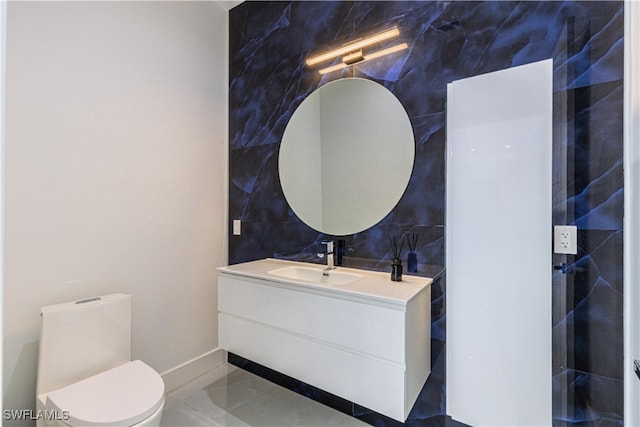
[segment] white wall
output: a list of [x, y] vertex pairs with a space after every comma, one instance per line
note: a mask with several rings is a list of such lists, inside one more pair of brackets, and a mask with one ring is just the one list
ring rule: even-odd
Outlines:
[[8, 7], [5, 173], [4, 409], [28, 409], [34, 406], [40, 306], [116, 291], [133, 294], [133, 357], [143, 359], [161, 374], [217, 348], [216, 267], [226, 262], [227, 144], [226, 132], [227, 52], [227, 11], [214, 2], [9, 2]]
[[625, 425], [633, 426], [640, 425], [640, 383], [634, 372], [633, 361], [640, 358], [640, 265], [638, 261], [640, 254], [640, 199], [638, 190], [640, 186], [640, 53], [640, 3], [627, 0], [625, 4], [625, 82], [624, 86], [625, 94], [625, 161], [624, 204], [625, 208], [624, 229], [624, 327], [625, 343], [624, 384], [625, 390], [624, 415]]
[[[3, 265], [4, 257], [4, 183], [4, 159], [5, 101], [5, 64], [6, 42], [6, 0], [0, 3], [0, 330], [3, 330], [3, 324], [4, 312], [2, 307], [4, 283], [4, 269]], [[3, 341], [0, 339], [0, 366], [3, 366]], [[3, 375], [0, 369], [0, 383], [2, 383]], [[3, 405], [0, 400], [0, 410], [3, 410]]]

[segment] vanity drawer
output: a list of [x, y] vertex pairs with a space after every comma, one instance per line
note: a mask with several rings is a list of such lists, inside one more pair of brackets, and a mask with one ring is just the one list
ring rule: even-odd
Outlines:
[[228, 315], [277, 328], [338, 349], [403, 365], [405, 361], [405, 310], [383, 307], [306, 291], [299, 288], [291, 289], [278, 284], [244, 278], [237, 278], [230, 275], [221, 275], [219, 279], [219, 311]]
[[405, 381], [406, 371], [404, 365], [391, 363], [328, 345], [263, 324], [221, 313], [219, 319], [221, 330], [219, 338], [221, 347], [233, 353], [292, 377], [353, 402], [392, 417], [405, 420]]

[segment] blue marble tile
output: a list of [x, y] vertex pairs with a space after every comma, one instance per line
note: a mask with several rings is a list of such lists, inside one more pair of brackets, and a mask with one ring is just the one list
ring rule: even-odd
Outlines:
[[393, 212], [397, 216], [402, 218], [400, 222], [412, 224], [443, 224], [445, 208], [445, 182], [446, 178], [444, 168], [446, 139], [445, 130], [445, 113], [441, 112], [424, 116], [416, 117], [411, 120], [414, 129], [416, 144], [414, 166], [413, 172], [406, 190]]
[[[622, 364], [623, 337], [622, 292], [622, 231], [581, 230], [578, 237], [579, 253], [576, 260], [561, 271], [555, 271], [553, 283], [554, 301], [566, 301], [566, 307], [558, 305], [554, 310], [553, 349], [553, 370], [555, 375], [568, 368], [575, 369], [609, 378], [621, 384], [623, 379]], [[590, 403], [577, 400], [571, 404], [575, 409]], [[556, 391], [556, 401], [562, 401], [558, 395], [565, 392], [560, 389]]]
[[[393, 257], [387, 236], [396, 236], [400, 238], [405, 233], [417, 233], [419, 238], [416, 250], [418, 261], [418, 275], [430, 277], [436, 277], [441, 271], [444, 264], [444, 227], [414, 226], [407, 226], [406, 224], [390, 223], [379, 224], [364, 232], [355, 235], [351, 238], [347, 238], [347, 258], [353, 258], [361, 263], [355, 266], [377, 271], [388, 271]], [[405, 246], [402, 259], [406, 267], [407, 251]]]
[[[568, 265], [554, 272], [554, 392], [554, 424], [621, 424], [622, 408], [614, 402], [622, 392], [622, 276], [622, 250], [623, 180], [622, 169], [623, 3], [619, 1], [540, 1], [254, 2], [248, 1], [230, 11], [229, 105], [230, 159], [229, 219], [243, 219], [243, 235], [229, 237], [229, 262], [234, 263], [272, 256], [320, 263], [321, 240], [335, 237], [316, 232], [301, 222], [290, 209], [279, 186], [277, 159], [280, 140], [288, 121], [298, 105], [317, 87], [344, 76], [361, 76], [381, 83], [399, 98], [410, 117], [416, 140], [416, 158], [410, 182], [400, 202], [380, 223], [360, 233], [342, 237], [346, 244], [345, 260], [352, 265], [386, 272], [390, 258], [387, 237], [413, 231], [421, 234], [418, 255], [423, 274], [439, 276], [432, 289], [432, 341], [444, 345], [446, 337], [444, 262], [446, 86], [455, 80], [548, 58], [554, 58], [554, 222], [574, 223], [579, 227], [579, 254], [553, 258]], [[379, 60], [323, 76], [303, 64], [308, 55], [390, 26], [398, 26], [409, 49]], [[434, 381], [420, 398], [407, 425], [457, 425], [445, 415], [444, 370], [440, 378], [434, 359]], [[374, 425], [394, 425], [363, 409], [361, 417]]]
[[[598, 275], [613, 287], [618, 294], [623, 295], [623, 269], [619, 267], [623, 264], [623, 252], [621, 249], [623, 246], [623, 232], [621, 228], [612, 232], [608, 232], [600, 231], [604, 236], [599, 239], [594, 239], [591, 250], [589, 252], [591, 258], [597, 267]], [[622, 313], [616, 313], [621, 320]], [[595, 234], [591, 231], [590, 235]]]
[[566, 88], [583, 87], [601, 83], [623, 79], [623, 70], [619, 65], [623, 59], [623, 35], [620, 30], [623, 26], [623, 8], [612, 8], [604, 2], [576, 2], [576, 4], [568, 3], [565, 15], [569, 17], [566, 28], [575, 34], [575, 42], [567, 47], [576, 53], [567, 57], [566, 61], [557, 67], [569, 67], [574, 69], [574, 73], [571, 79], [566, 82]]
[[622, 201], [623, 176], [622, 163], [623, 151], [621, 118], [623, 114], [622, 99], [622, 82], [617, 81], [585, 88], [558, 92], [554, 95], [554, 137], [565, 142], [555, 147], [557, 158], [556, 162], [565, 162], [569, 165], [554, 164], [554, 187], [553, 198], [554, 214], [561, 213], [553, 219], [563, 220], [590, 229], [620, 229], [622, 225], [623, 206]]
[[568, 369], [553, 377], [554, 387], [562, 390], [568, 397], [568, 404], [566, 408], [554, 408], [553, 415], [553, 425], [563, 426], [582, 425], [623, 426], [623, 392], [622, 381], [572, 369]]
[[289, 208], [279, 183], [277, 163], [279, 145], [271, 144], [239, 150], [231, 150], [229, 156], [229, 168], [238, 171], [230, 176], [230, 212], [234, 213], [233, 218], [248, 221], [280, 220], [289, 216]]
[[571, 366], [576, 369], [616, 379], [622, 379], [622, 364], [623, 350], [620, 340], [622, 336], [621, 319], [614, 313], [622, 313], [622, 296], [607, 282], [599, 278], [591, 291], [567, 316], [565, 320], [567, 329], [573, 333], [573, 346], [568, 353], [568, 359], [572, 361]]

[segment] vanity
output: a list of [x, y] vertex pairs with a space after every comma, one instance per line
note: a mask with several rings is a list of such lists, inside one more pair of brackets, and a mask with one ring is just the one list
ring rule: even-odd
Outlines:
[[[327, 269], [321, 265], [266, 258], [219, 268], [219, 346], [227, 351], [401, 422], [405, 421], [430, 373], [431, 345], [431, 279], [405, 275], [400, 283], [392, 281], [389, 274], [347, 268]], [[383, 220], [400, 201], [411, 178], [415, 156], [414, 131], [406, 111], [393, 93], [379, 83], [364, 78], [342, 78], [320, 85], [297, 106], [285, 128], [278, 155], [278, 175], [283, 194], [292, 212], [307, 226], [327, 236], [347, 236], [365, 231]], [[389, 232], [400, 235], [408, 231], [404, 224], [395, 224]], [[332, 266], [332, 246], [326, 246], [327, 265]], [[384, 254], [387, 246], [375, 247]], [[383, 236], [384, 244], [393, 236]]]
[[402, 282], [391, 282], [389, 274], [340, 267], [329, 271], [321, 265], [268, 258], [219, 268], [218, 290], [219, 344], [223, 349], [402, 422], [406, 419], [430, 372], [431, 279], [405, 275]]

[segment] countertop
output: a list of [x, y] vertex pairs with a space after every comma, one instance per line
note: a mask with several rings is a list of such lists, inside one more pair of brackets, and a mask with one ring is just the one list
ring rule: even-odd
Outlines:
[[386, 273], [343, 267], [337, 267], [336, 271], [341, 272], [360, 275], [359, 279], [347, 284], [337, 285], [331, 285], [299, 279], [291, 279], [272, 274], [269, 272], [283, 267], [294, 266], [311, 268], [322, 270], [323, 265], [293, 261], [267, 258], [261, 260], [242, 263], [218, 268], [221, 273], [258, 279], [265, 280], [274, 284], [279, 284], [305, 291], [352, 299], [367, 299], [373, 302], [377, 302], [395, 306], [406, 307], [407, 303], [423, 290], [432, 284], [432, 279], [418, 276], [404, 275], [401, 282], [390, 281], [390, 274]]

